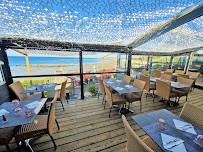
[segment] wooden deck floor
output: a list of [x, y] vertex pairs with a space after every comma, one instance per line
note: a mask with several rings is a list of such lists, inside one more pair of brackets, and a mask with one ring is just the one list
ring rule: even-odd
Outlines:
[[[124, 128], [121, 117], [117, 114], [119, 109], [114, 108], [111, 114], [111, 118], [108, 118], [109, 108], [108, 103], [104, 111], [101, 99], [93, 98], [91, 99], [82, 100], [74, 101], [69, 101], [68, 104], [64, 102], [65, 111], [63, 111], [60, 103], [56, 103], [56, 117], [59, 123], [61, 129], [58, 131], [55, 125], [53, 137], [55, 140], [57, 147], [57, 151], [75, 151], [79, 152], [88, 151], [121, 151], [125, 148], [126, 142], [126, 138]], [[166, 106], [162, 103], [158, 102], [157, 98], [153, 104], [152, 97], [149, 95], [146, 99], [145, 94], [143, 94], [142, 103], [142, 111], [139, 110], [139, 102], [134, 102], [131, 109], [135, 110], [135, 114], [131, 113], [127, 114], [127, 118], [130, 124], [136, 133], [142, 138], [147, 134], [132, 120], [131, 116], [145, 113], [161, 109], [162, 109]], [[34, 151], [54, 151], [53, 145], [48, 135], [47, 135], [37, 138], [31, 141], [31, 145]], [[188, 102], [203, 108], [203, 90], [196, 89], [190, 93], [188, 98]], [[170, 107], [166, 108], [175, 114], [179, 115], [180, 112], [184, 103], [185, 97], [180, 100], [180, 106], [171, 108]], [[13, 140], [10, 145], [11, 149], [16, 146]], [[0, 150], [5, 150], [3, 145]]]

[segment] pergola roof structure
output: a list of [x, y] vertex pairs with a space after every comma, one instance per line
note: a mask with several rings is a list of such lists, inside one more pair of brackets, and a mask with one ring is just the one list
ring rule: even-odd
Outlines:
[[118, 52], [132, 51], [133, 53], [144, 54], [156, 53], [166, 55], [183, 53], [202, 49], [202, 24], [203, 6], [200, 0], [178, 0], [174, 1], [166, 0], [159, 1], [153, 0], [140, 0], [132, 1], [118, 0], [114, 1], [104, 0], [90, 0], [86, 1], [82, 0], [62, 0], [58, 1], [54, 0], [3, 0], [0, 4], [0, 46], [11, 48], [39, 50], [48, 51], [46, 50], [63, 51], [79, 51]]

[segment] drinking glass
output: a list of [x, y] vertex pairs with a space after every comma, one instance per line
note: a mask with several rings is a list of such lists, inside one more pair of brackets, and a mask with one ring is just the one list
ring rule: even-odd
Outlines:
[[161, 129], [166, 129], [166, 123], [164, 119], [160, 118], [157, 123], [157, 126]]
[[32, 109], [27, 109], [25, 112], [25, 113], [27, 117], [31, 117], [32, 115]]
[[196, 143], [203, 148], [203, 135], [200, 134], [196, 136], [198, 137], [195, 138], [195, 143]]

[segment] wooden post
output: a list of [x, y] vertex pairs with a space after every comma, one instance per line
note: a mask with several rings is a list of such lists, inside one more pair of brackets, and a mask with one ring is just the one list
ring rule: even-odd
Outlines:
[[128, 75], [130, 76], [131, 64], [132, 53], [130, 52], [128, 55], [128, 61], [127, 74]]
[[79, 54], [80, 68], [80, 77], [81, 91], [81, 99], [84, 99], [84, 91], [83, 78], [83, 64], [82, 51], [80, 51]]
[[[28, 75], [31, 76], [30, 68], [29, 63], [28, 55], [25, 55], [27, 66], [28, 71]], [[32, 79], [33, 78], [29, 77], [30, 81], [31, 86], [32, 84]]]

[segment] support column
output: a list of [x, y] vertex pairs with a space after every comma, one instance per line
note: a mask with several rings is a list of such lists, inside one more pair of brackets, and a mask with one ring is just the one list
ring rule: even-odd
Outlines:
[[128, 55], [128, 62], [127, 71], [127, 75], [131, 76], [130, 75], [131, 65], [132, 54], [131, 51]]
[[173, 65], [174, 54], [173, 56], [172, 54], [169, 65], [169, 69], [172, 69]]
[[151, 74], [152, 62], [153, 56], [151, 56], [151, 59], [149, 69], [149, 73]]
[[83, 64], [82, 51], [80, 51], [79, 54], [80, 68], [80, 77], [81, 91], [81, 99], [84, 99], [84, 91], [83, 78]]
[[147, 65], [146, 70], [149, 70], [149, 58], [150, 56], [148, 54]]
[[190, 66], [192, 62], [193, 54], [193, 52], [191, 52], [189, 56], [188, 57], [188, 58], [185, 70], [185, 74], [187, 74], [189, 70]]

